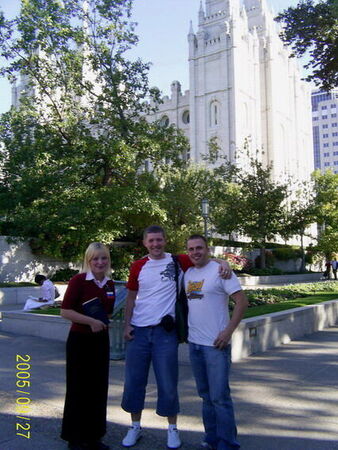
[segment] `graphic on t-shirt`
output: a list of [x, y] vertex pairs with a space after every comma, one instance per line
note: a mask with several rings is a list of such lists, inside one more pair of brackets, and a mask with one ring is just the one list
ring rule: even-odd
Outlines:
[[202, 299], [204, 296], [201, 292], [204, 283], [204, 279], [201, 281], [188, 281], [187, 290], [187, 292], [186, 292], [188, 300], [198, 299]]
[[160, 272], [162, 282], [164, 280], [169, 280], [174, 281], [175, 279], [175, 265], [173, 261], [169, 262], [171, 263], [168, 263], [164, 271]]

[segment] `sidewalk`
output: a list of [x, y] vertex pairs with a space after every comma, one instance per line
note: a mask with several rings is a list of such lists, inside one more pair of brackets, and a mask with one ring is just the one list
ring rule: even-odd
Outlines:
[[[338, 327], [313, 334], [302, 340], [293, 342], [276, 349], [233, 364], [231, 384], [238, 425], [239, 437], [243, 450], [338, 450]], [[65, 383], [64, 343], [32, 337], [0, 333], [0, 393], [1, 397], [0, 418], [0, 450], [65, 450], [68, 446], [58, 438], [63, 407]], [[200, 418], [200, 402], [196, 392], [189, 365], [181, 365], [180, 370], [180, 389], [181, 411], [179, 426], [183, 443], [182, 450], [198, 450], [203, 430]], [[129, 417], [119, 406], [122, 392], [124, 361], [111, 362], [108, 418], [108, 431], [104, 440], [114, 450], [123, 448], [120, 443], [129, 423]], [[160, 450], [166, 448], [165, 433], [166, 421], [154, 413], [156, 390], [152, 374], [148, 384], [147, 407], [143, 415], [144, 436], [134, 450]], [[30, 395], [16, 393], [16, 355], [30, 355]], [[20, 395], [31, 399], [30, 410], [25, 414], [31, 426], [31, 439], [16, 436], [16, 423], [26, 423], [16, 417], [16, 400]]]

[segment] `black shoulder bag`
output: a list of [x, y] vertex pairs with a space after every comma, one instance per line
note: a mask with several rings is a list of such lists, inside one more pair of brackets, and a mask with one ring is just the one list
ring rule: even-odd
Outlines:
[[179, 283], [179, 266], [178, 259], [176, 255], [172, 255], [175, 267], [176, 296], [175, 311], [175, 323], [176, 331], [179, 343], [183, 343], [188, 342], [188, 303], [185, 291], [183, 287], [180, 290]]

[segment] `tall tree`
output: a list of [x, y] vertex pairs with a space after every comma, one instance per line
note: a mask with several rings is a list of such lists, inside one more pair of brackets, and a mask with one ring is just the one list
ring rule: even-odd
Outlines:
[[187, 237], [190, 234], [202, 232], [202, 228], [201, 203], [203, 198], [209, 198], [212, 196], [213, 184], [213, 175], [212, 171], [202, 166], [192, 165], [186, 165], [185, 167], [179, 168], [164, 168], [164, 170], [158, 171], [156, 175], [160, 181], [159, 202], [165, 212], [165, 216], [162, 222], [167, 230], [169, 238], [169, 247], [171, 251], [175, 252], [184, 250]]
[[322, 174], [318, 170], [313, 174], [315, 194], [315, 204], [317, 220], [318, 223], [321, 227], [321, 231], [318, 238], [317, 249], [324, 253], [326, 257], [330, 257], [334, 253], [338, 253], [338, 175], [329, 170]]
[[11, 22], [0, 16], [0, 51], [9, 63], [0, 70], [2, 75], [14, 80], [20, 76], [25, 83], [25, 91], [21, 92], [20, 105], [2, 116], [0, 122], [0, 140], [5, 144], [1, 156], [2, 177], [0, 195], [0, 207], [5, 218], [1, 233], [33, 238], [35, 248], [59, 257], [71, 258], [80, 254], [88, 241], [97, 240], [109, 243], [114, 239], [136, 230], [145, 223], [165, 217], [158, 203], [152, 186], [157, 183], [153, 175], [144, 171], [145, 160], [155, 170], [169, 160], [173, 166], [181, 166], [181, 156], [188, 146], [186, 139], [172, 127], [160, 127], [158, 123], [148, 123], [144, 118], [151, 110], [149, 99], [158, 100], [159, 92], [149, 88], [147, 74], [149, 65], [139, 60], [131, 61], [126, 58], [126, 51], [138, 42], [134, 31], [135, 25], [131, 20], [132, 0], [24, 0], [18, 17]]
[[305, 271], [305, 260], [304, 237], [309, 237], [313, 239], [315, 238], [316, 232], [309, 227], [315, 224], [317, 219], [314, 187], [313, 182], [309, 181], [310, 182], [304, 182], [300, 184], [294, 183], [292, 195], [286, 205], [286, 212], [284, 224], [282, 228], [281, 235], [286, 239], [295, 236], [300, 236], [300, 244], [302, 257], [302, 261], [300, 271]]
[[215, 226], [217, 232], [222, 234], [236, 232], [251, 238], [253, 244], [260, 249], [261, 268], [265, 268], [265, 252], [266, 242], [281, 233], [286, 200], [288, 196], [288, 182], [277, 181], [272, 179], [272, 165], [265, 166], [261, 160], [259, 152], [254, 155], [246, 154], [247, 165], [240, 167], [236, 164], [229, 162], [224, 162], [214, 169], [218, 182], [218, 188], [212, 211], [212, 215]]
[[309, 60], [304, 67], [313, 71], [305, 78], [309, 81], [313, 81], [322, 89], [328, 91], [333, 88], [338, 86], [338, 4], [337, 0], [301, 0], [296, 7], [290, 7], [285, 10], [276, 17], [276, 21], [283, 23], [283, 30], [280, 37], [288, 44], [290, 44], [293, 50], [293, 56], [302, 56], [307, 53], [309, 57]]

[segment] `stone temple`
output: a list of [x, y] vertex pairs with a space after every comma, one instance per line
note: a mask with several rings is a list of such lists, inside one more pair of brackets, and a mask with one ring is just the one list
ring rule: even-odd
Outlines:
[[287, 174], [294, 179], [306, 180], [314, 169], [311, 116], [311, 93], [309, 85], [301, 80], [301, 75], [296, 60], [289, 57], [290, 51], [279, 38], [279, 29], [270, 10], [264, 0], [244, 0], [242, 5], [239, 0], [206, 0], [201, 2], [198, 14], [198, 28], [195, 32], [191, 24], [188, 36], [189, 50], [188, 60], [190, 89], [182, 93], [180, 81], [174, 81], [171, 86], [171, 95], [164, 97], [158, 111], [148, 118], [152, 120], [159, 119], [163, 125], [173, 124], [182, 130], [189, 139], [191, 148], [186, 157], [197, 163], [202, 161], [201, 157], [208, 151], [208, 144], [212, 138], [217, 142], [222, 154], [232, 161], [241, 164], [237, 150], [243, 148], [244, 142], [248, 142], [250, 151], [263, 150], [264, 163], [272, 163], [274, 177], [279, 178]]

